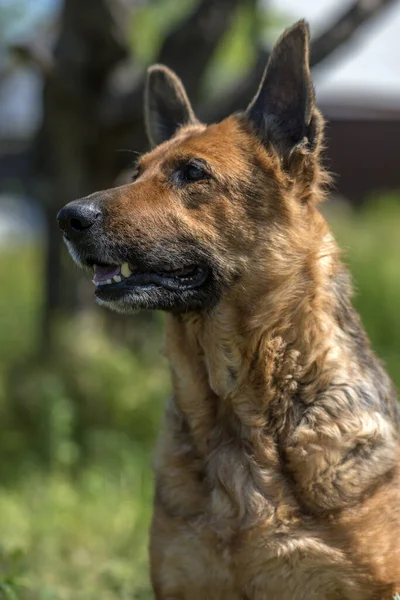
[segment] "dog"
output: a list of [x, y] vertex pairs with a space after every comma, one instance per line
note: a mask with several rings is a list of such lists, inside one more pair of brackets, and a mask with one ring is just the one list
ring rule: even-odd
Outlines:
[[93, 272], [97, 302], [124, 314], [144, 308], [166, 311], [166, 350], [170, 363], [174, 395], [167, 402], [155, 462], [156, 482], [150, 548], [152, 586], [157, 600], [390, 600], [400, 589], [400, 414], [393, 385], [373, 352], [351, 300], [351, 284], [334, 239], [317, 206], [329, 181], [320, 157], [323, 141], [323, 119], [316, 107], [309, 66], [309, 32], [303, 20], [285, 32], [275, 45], [259, 88], [247, 110], [208, 127], [197, 120], [180, 79], [166, 67], [157, 64], [149, 69], [145, 94], [145, 117], [152, 150], [140, 158], [132, 183], [67, 204], [57, 216], [70, 253], [77, 263]]

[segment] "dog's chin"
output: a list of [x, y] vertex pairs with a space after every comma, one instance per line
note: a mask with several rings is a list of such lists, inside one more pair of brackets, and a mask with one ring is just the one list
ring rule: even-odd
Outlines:
[[181, 281], [171, 278], [155, 277], [156, 281], [147, 281], [154, 278], [143, 276], [141, 282], [130, 281], [131, 278], [123, 281], [106, 285], [96, 286], [95, 293], [97, 303], [114, 311], [122, 313], [130, 313], [143, 309], [158, 310], [174, 312], [185, 312], [199, 310], [210, 307], [215, 301], [215, 291], [212, 280], [212, 275], [210, 270], [203, 267], [188, 281]]

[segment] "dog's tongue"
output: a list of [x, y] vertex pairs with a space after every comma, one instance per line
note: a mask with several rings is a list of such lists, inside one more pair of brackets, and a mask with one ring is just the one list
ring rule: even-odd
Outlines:
[[93, 283], [99, 283], [111, 279], [115, 276], [120, 275], [120, 266], [106, 265], [108, 266], [102, 266], [94, 265], [94, 272]]

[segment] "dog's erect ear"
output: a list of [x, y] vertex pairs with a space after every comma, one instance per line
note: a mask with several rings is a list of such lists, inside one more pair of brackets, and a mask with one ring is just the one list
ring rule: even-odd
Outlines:
[[145, 119], [148, 137], [153, 147], [171, 138], [176, 132], [180, 126], [198, 122], [196, 118], [182, 83], [173, 71], [162, 65], [154, 65], [148, 69], [145, 91]]
[[309, 149], [313, 148], [316, 143], [319, 130], [319, 120], [315, 110], [315, 103], [314, 90], [312, 85], [309, 64], [309, 33], [308, 26], [305, 21], [300, 21], [291, 28], [285, 31], [274, 47], [258, 91], [248, 108], [246, 113], [263, 142], [274, 144], [280, 153], [285, 155], [299, 144], [306, 144]]

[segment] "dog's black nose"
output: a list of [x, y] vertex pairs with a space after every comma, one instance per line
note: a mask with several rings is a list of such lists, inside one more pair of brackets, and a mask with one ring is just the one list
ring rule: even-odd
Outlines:
[[84, 233], [91, 228], [101, 215], [100, 211], [96, 205], [87, 202], [83, 203], [79, 202], [71, 202], [61, 209], [57, 215], [57, 218], [60, 229], [69, 237], [75, 237]]

